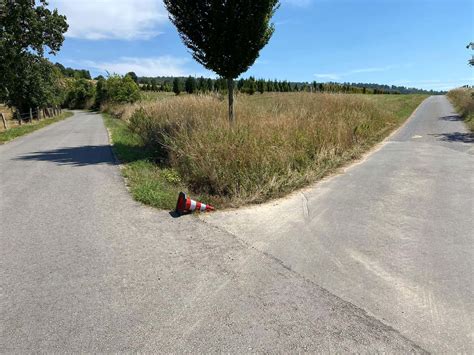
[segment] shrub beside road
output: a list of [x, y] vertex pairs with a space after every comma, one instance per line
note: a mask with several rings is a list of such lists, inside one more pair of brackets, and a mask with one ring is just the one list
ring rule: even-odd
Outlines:
[[463, 88], [459, 88], [454, 90], [449, 91], [447, 95], [451, 102], [459, 113], [464, 119], [465, 122], [471, 131], [474, 132], [474, 89]]
[[184, 188], [197, 198], [221, 207], [263, 202], [271, 198], [279, 197], [319, 179], [352, 160], [356, 159], [402, 124], [424, 99], [426, 95], [376, 95], [368, 97], [364, 95], [293, 93], [269, 94], [259, 95], [240, 95], [236, 101], [238, 116], [236, 127], [228, 127], [226, 102], [217, 96], [183, 96], [152, 102], [142, 102], [131, 110], [129, 106], [115, 106], [113, 112], [117, 116], [125, 116], [123, 120], [106, 119], [106, 123], [111, 131], [116, 153], [124, 164], [124, 174], [135, 198], [143, 203], [167, 209], [173, 208], [178, 191]]

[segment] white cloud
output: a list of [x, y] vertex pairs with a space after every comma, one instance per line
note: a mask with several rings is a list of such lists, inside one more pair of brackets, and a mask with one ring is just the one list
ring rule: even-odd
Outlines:
[[364, 68], [352, 70], [350, 72], [346, 73], [347, 75], [361, 73], [380, 72], [388, 71], [389, 70], [395, 68], [395, 66], [389, 65], [391, 66], [380, 67], [376, 67]]
[[337, 80], [341, 77], [340, 76], [339, 74], [324, 73], [326, 74], [315, 74], [316, 77], [322, 79]]
[[67, 16], [67, 21], [69, 24], [69, 29], [66, 36], [76, 38], [80, 38], [92, 40], [107, 39], [124, 39], [128, 40], [137, 39], [147, 39], [155, 36], [159, 34], [158, 26], [166, 21], [167, 17], [167, 13], [161, 0], [50, 0], [50, 8], [58, 8], [59, 12]]
[[383, 72], [388, 71], [397, 67], [398, 66], [391, 65], [387, 65], [389, 66], [381, 67], [373, 67], [354, 69], [346, 72], [336, 73], [320, 73], [314, 74], [317, 78], [333, 80], [338, 80], [344, 77], [350, 76], [354, 74], [366, 73], [379, 72]]
[[185, 76], [195, 74], [188, 71], [185, 67], [185, 65], [189, 60], [185, 58], [178, 58], [170, 56], [160, 56], [162, 57], [147, 58], [127, 57], [119, 58], [119, 60], [110, 62], [104, 62], [84, 61], [81, 64], [89, 68], [111, 73], [122, 74], [122, 75], [132, 71], [136, 73], [139, 76]]

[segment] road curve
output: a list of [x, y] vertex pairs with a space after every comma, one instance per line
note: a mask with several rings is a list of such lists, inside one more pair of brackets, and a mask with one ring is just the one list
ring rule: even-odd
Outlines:
[[302, 351], [325, 352], [425, 352], [417, 344], [355, 305], [329, 292], [314, 282], [314, 277], [286, 263], [260, 248], [193, 216], [174, 219], [165, 211], [157, 211], [134, 202], [126, 189], [108, 143], [108, 137], [100, 115], [78, 112], [72, 117], [0, 147], [0, 352], [122, 352], [129, 351], [152, 352], [291, 352]]
[[281, 200], [260, 206], [205, 216], [206, 222], [234, 235], [259, 251], [272, 256], [288, 268], [332, 293], [365, 310], [375, 318], [392, 327], [428, 351], [444, 353], [473, 353], [474, 283], [474, 139], [444, 96], [434, 96], [423, 102], [411, 119], [378, 150], [361, 162], [345, 170], [343, 174], [335, 176]]

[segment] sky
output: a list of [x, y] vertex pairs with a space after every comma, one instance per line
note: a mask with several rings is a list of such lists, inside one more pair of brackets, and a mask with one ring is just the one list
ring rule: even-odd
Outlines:
[[[464, 85], [474, 85], [474, 68], [468, 66], [467, 61], [474, 53], [465, 46], [474, 39], [474, 0], [281, 0], [281, 5], [274, 17], [275, 33], [267, 46], [262, 50], [256, 63], [241, 76], [294, 81], [311, 81], [360, 82], [385, 84], [439, 90], [445, 90]], [[59, 12], [67, 16], [70, 27], [61, 51], [51, 60], [73, 68], [90, 70], [93, 76], [109, 73], [124, 74], [132, 70], [139, 76], [185, 76], [189, 75], [215, 77], [215, 75], [194, 61], [171, 22], [161, 0], [50, 0], [49, 8], [58, 8]]]

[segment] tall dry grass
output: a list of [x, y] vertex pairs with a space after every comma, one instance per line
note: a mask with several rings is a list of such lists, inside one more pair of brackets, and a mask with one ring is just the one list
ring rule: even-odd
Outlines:
[[221, 204], [259, 202], [285, 193], [314, 180], [348, 160], [356, 157], [369, 146], [378, 141], [401, 121], [395, 112], [389, 111], [362, 95], [296, 93], [280, 95], [239, 96], [236, 103], [237, 125], [230, 127], [227, 118], [227, 102], [214, 96], [188, 96], [137, 105], [138, 110], [130, 115], [129, 127], [142, 138], [145, 144], [155, 150], [157, 158], [162, 159], [179, 173], [184, 182], [195, 192]]
[[449, 91], [447, 95], [448, 97], [459, 113], [464, 119], [470, 130], [474, 132], [474, 89], [463, 88], [460, 88]]

